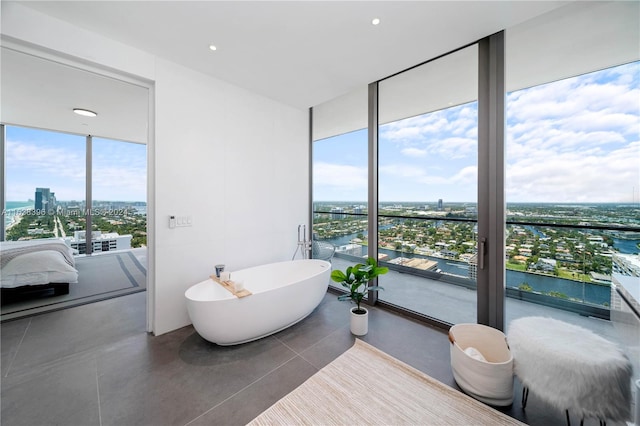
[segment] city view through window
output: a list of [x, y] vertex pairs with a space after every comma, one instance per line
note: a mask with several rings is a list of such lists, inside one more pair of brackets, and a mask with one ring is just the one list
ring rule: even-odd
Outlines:
[[86, 137], [34, 129], [6, 126], [6, 200], [3, 213], [6, 240], [19, 241], [47, 238], [58, 238], [64, 240], [79, 255], [87, 254], [86, 239], [86, 215], [91, 214], [92, 253], [146, 247], [146, 145], [94, 138], [92, 142], [92, 179], [91, 184], [93, 200], [89, 209], [86, 199]]
[[[561, 303], [573, 303], [600, 308], [604, 312], [610, 308], [612, 273], [640, 278], [640, 62], [623, 65], [509, 93], [506, 100], [506, 220], [505, 251], [507, 296], [521, 297], [525, 293]], [[475, 282], [477, 237], [477, 102], [472, 102], [380, 125], [379, 131], [379, 194], [377, 243], [380, 260], [421, 271], [424, 276], [445, 279], [472, 288]], [[367, 231], [367, 135], [365, 129], [315, 141], [313, 154], [314, 238], [331, 242], [337, 247], [336, 255], [364, 256], [370, 243]], [[588, 315], [607, 317], [594, 311], [586, 311]]]

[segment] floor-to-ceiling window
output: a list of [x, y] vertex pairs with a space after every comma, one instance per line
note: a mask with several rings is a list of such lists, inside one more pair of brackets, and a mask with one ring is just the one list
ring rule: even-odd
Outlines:
[[[477, 62], [451, 68], [439, 67], [464, 49], [379, 82], [377, 96], [369, 102], [379, 107], [376, 169], [378, 180], [367, 183], [378, 191], [378, 252], [382, 262], [393, 260], [392, 271], [378, 279], [385, 290], [378, 294], [378, 300], [448, 323], [472, 321], [484, 315], [475, 294], [474, 279], [479, 272], [476, 220], [490, 222], [495, 243], [483, 267], [500, 266], [492, 293], [507, 301], [486, 303], [484, 311], [493, 311], [498, 327], [507, 327], [510, 320], [523, 315], [556, 315], [599, 331], [612, 325], [605, 320], [614, 315], [616, 272], [633, 273], [638, 251], [634, 239], [640, 230], [638, 220], [640, 148], [638, 144], [638, 31], [636, 5], [617, 3], [574, 4], [506, 30], [506, 75], [503, 80], [505, 109], [500, 102], [486, 103], [496, 118], [506, 111], [506, 121], [493, 123], [495, 133], [505, 130], [506, 144], [475, 145], [479, 156], [468, 155], [474, 120], [483, 122], [472, 96], [462, 100], [452, 96], [468, 82], [476, 83], [478, 68]], [[474, 194], [482, 172], [494, 181], [485, 198], [473, 199], [448, 194]], [[408, 77], [430, 66], [435, 68], [416, 83]], [[472, 77], [447, 84], [460, 71], [469, 71]], [[490, 206], [484, 214], [473, 208], [482, 202]], [[414, 110], [417, 99], [429, 106]], [[457, 167], [458, 173], [445, 172]]]
[[93, 242], [94, 248], [93, 252], [118, 250], [134, 248], [143, 248], [147, 246], [146, 233], [147, 229], [146, 222], [146, 170], [147, 152], [145, 144], [133, 143], [93, 137], [92, 142], [92, 214], [92, 230], [97, 233], [99, 240]]
[[[640, 253], [640, 208], [638, 196], [640, 177], [640, 147], [637, 140], [640, 127], [640, 62], [634, 62], [511, 92], [507, 98], [507, 212], [507, 287], [520, 298], [559, 307], [546, 312], [568, 317], [563, 311], [572, 311], [607, 319], [611, 305], [611, 283], [615, 265]], [[507, 303], [509, 318], [528, 314]]]
[[[360, 261], [367, 252], [366, 248], [368, 236], [367, 224], [368, 212], [368, 146], [367, 115], [367, 88], [354, 92], [314, 108], [314, 125], [312, 149], [313, 175], [313, 225], [312, 238], [318, 248], [324, 243], [329, 243], [335, 251], [336, 256], [353, 261]], [[340, 286], [332, 281], [331, 285]]]
[[506, 260], [506, 326], [514, 318], [533, 315], [552, 317], [585, 327], [624, 346], [637, 374], [639, 366], [640, 314], [637, 303], [640, 298], [640, 210], [640, 52], [637, 4], [621, 2], [593, 3], [570, 5], [562, 12], [550, 13], [507, 30], [506, 78], [507, 82], [505, 172], [506, 224], [505, 246]]
[[[14, 126], [5, 126], [6, 147], [5, 171], [6, 181], [5, 234], [8, 241], [60, 238], [75, 250], [78, 255], [146, 247], [146, 145], [106, 139], [90, 138], [91, 143], [86, 136]], [[91, 219], [92, 250], [88, 250], [86, 240], [88, 215]], [[91, 180], [87, 177], [86, 167], [88, 155], [91, 163]], [[86, 197], [88, 186], [92, 195], [89, 209]]]
[[477, 210], [478, 114], [477, 95], [478, 46], [473, 45], [379, 82], [378, 191], [378, 249], [380, 260], [389, 264], [392, 272], [379, 278], [379, 283], [385, 290], [379, 293], [379, 299], [443, 321], [452, 323], [477, 321], [476, 278], [471, 264], [475, 263], [477, 240]]
[[57, 237], [64, 238], [76, 231], [85, 229], [85, 215], [86, 173], [85, 169], [86, 147], [85, 137], [57, 132], [13, 126], [5, 126], [5, 180], [6, 196], [4, 221], [6, 240], [14, 241]]

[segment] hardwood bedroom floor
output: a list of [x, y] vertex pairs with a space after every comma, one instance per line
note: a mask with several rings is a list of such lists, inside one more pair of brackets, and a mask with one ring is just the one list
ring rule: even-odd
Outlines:
[[[191, 326], [157, 337], [145, 333], [145, 292], [87, 305], [3, 323], [0, 328], [2, 346], [0, 371], [2, 375], [0, 423], [4, 426], [23, 425], [155, 425], [244, 425], [349, 348], [355, 341], [348, 328], [348, 303], [337, 301], [334, 294], [328, 293], [319, 307], [304, 321], [275, 335], [250, 343], [233, 347], [222, 347], [203, 341]], [[423, 371], [446, 384], [457, 388], [450, 369], [449, 344], [446, 333], [384, 310], [372, 308], [368, 333], [363, 340]], [[531, 425], [566, 425], [565, 416], [546, 407], [531, 393], [525, 413], [520, 407], [520, 386], [516, 380], [514, 405], [502, 411]], [[585, 425], [598, 425], [596, 419], [586, 419]], [[572, 423], [579, 424], [580, 419], [572, 418]]]

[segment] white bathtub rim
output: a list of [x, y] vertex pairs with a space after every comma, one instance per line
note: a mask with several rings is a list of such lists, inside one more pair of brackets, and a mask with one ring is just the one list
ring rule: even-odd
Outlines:
[[[186, 299], [192, 302], [202, 302], [202, 303], [235, 299], [242, 299], [244, 298], [239, 298], [216, 282], [211, 277], [205, 280], [190, 286], [184, 293]], [[283, 264], [288, 264], [292, 262], [298, 262], [317, 263], [322, 265], [331, 270], [332, 266], [330, 262], [319, 259], [295, 259], [297, 260], [289, 261], [275, 262], [270, 264], [258, 265], [235, 271], [244, 275], [245, 271], [256, 269], [267, 266]], [[214, 290], [220, 293], [220, 297], [210, 298], [194, 297], [193, 293], [197, 292], [202, 286], [205, 290], [210, 286], [214, 287], [217, 286], [224, 291], [224, 293]], [[254, 294], [258, 294], [273, 290], [273, 288], [257, 290], [252, 290], [250, 284], [245, 283], [245, 289], [253, 293], [250, 295], [244, 297], [250, 297]], [[316, 274], [305, 277], [305, 279], [314, 277], [323, 273], [325, 271], [322, 270]], [[291, 281], [277, 288], [279, 288], [294, 284], [297, 282]], [[233, 282], [233, 274], [231, 280]]]

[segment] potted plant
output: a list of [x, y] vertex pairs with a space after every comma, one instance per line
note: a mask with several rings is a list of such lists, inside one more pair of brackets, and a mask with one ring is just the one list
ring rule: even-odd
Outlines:
[[382, 287], [369, 285], [370, 281], [379, 276], [388, 272], [388, 267], [378, 267], [375, 258], [369, 257], [366, 264], [357, 264], [353, 266], [349, 266], [346, 271], [334, 270], [331, 274], [331, 279], [335, 282], [339, 283], [348, 290], [348, 293], [339, 296], [337, 300], [350, 300], [358, 305], [351, 309], [351, 317], [350, 326], [351, 332], [355, 335], [365, 335], [368, 331], [368, 310], [360, 305], [362, 300], [369, 291], [378, 291], [383, 289]]

